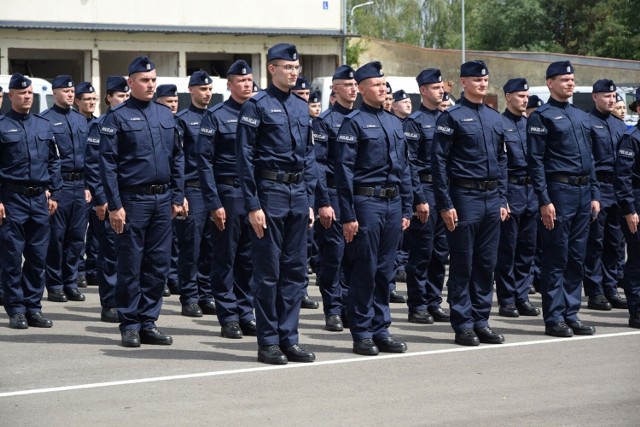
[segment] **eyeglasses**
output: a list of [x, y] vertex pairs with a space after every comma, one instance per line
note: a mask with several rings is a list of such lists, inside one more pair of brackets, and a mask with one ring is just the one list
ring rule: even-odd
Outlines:
[[300, 65], [295, 66], [290, 64], [283, 65], [281, 64], [272, 64], [277, 67], [282, 67], [287, 73], [291, 73], [294, 71], [298, 73], [301, 73], [302, 69], [302, 66]]

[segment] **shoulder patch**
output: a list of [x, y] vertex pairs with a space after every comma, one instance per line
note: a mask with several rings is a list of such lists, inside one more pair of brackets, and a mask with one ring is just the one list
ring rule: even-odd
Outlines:
[[532, 126], [528, 126], [528, 133], [538, 135], [546, 135], [548, 131], [547, 128], [541, 125], [536, 125], [538, 126], [530, 125]]
[[313, 132], [313, 137], [315, 141], [319, 141], [323, 142], [328, 140], [328, 136], [324, 133], [321, 133]]
[[337, 141], [348, 143], [351, 143], [356, 141], [356, 137], [353, 135], [345, 134], [341, 134], [337, 137]]
[[418, 133], [405, 131], [404, 134], [407, 139], [415, 140], [419, 140], [420, 139], [420, 135]]
[[627, 149], [621, 149], [623, 148], [619, 149], [618, 154], [620, 156], [631, 159], [635, 158], [635, 154], [634, 151]]
[[202, 134], [209, 135], [213, 135], [214, 133], [214, 129], [210, 128], [202, 127], [200, 129], [200, 133]]
[[445, 125], [438, 125], [436, 128], [436, 133], [440, 133], [445, 135], [449, 135], [449, 136], [453, 134], [453, 129]]
[[107, 126], [101, 126], [100, 128], [100, 132], [101, 134], [110, 135], [114, 135], [117, 133], [117, 129]]
[[256, 118], [244, 115], [240, 117], [240, 123], [242, 123], [252, 127], [256, 127], [260, 124], [260, 120]]

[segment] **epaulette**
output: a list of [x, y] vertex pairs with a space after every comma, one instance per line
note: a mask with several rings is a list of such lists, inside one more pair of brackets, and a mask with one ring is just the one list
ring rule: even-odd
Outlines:
[[346, 116], [345, 117], [350, 119], [354, 117], [361, 112], [359, 111], [361, 110], [355, 110], [353, 111]]
[[267, 95], [267, 92], [265, 91], [259, 91], [257, 94], [248, 99], [248, 101], [256, 103]]
[[211, 107], [207, 110], [210, 113], [212, 113], [219, 110], [224, 107], [225, 103], [224, 102], [220, 102]]
[[549, 109], [551, 105], [552, 104], [546, 103], [536, 109], [535, 111], [545, 111]]
[[447, 108], [444, 112], [451, 112], [461, 108], [462, 104], [463, 103], [458, 103], [460, 104], [456, 104]]
[[490, 105], [486, 104], [484, 104], [485, 106], [486, 107], [496, 112], [496, 113], [501, 114], [498, 110]]
[[408, 116], [408, 119], [415, 120], [417, 120], [420, 116], [423, 113], [419, 110], [416, 111], [412, 113], [412, 114]]
[[317, 117], [321, 120], [325, 120], [323, 119], [328, 116], [332, 111], [331, 109], [328, 109], [324, 111]]
[[175, 117], [177, 118], [182, 116], [188, 112], [190, 110], [187, 108], [182, 110], [177, 113], [176, 113]]
[[[122, 102], [124, 103], [121, 103], [116, 106], [111, 108], [111, 111], [114, 111], [124, 107], [126, 103]], [[164, 106], [167, 108], [169, 107]]]

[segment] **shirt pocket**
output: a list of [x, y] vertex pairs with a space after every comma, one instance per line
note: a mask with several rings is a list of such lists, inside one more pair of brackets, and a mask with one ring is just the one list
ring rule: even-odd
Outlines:
[[260, 131], [265, 133], [267, 137], [262, 139], [262, 143], [268, 141], [271, 146], [265, 147], [266, 150], [275, 153], [284, 153], [291, 152], [292, 147], [291, 142], [291, 132], [288, 126], [288, 121], [284, 113], [272, 113], [270, 114], [265, 114], [262, 118], [262, 123], [263, 127]]
[[[173, 148], [175, 141], [177, 129], [174, 120], [161, 120], [160, 123], [162, 145], [166, 152], [170, 154], [173, 152]], [[198, 124], [197, 129], [191, 129], [192, 132], [196, 132], [195, 134], [196, 136], [199, 131], [200, 126]], [[191, 151], [195, 151], [195, 146], [194, 150]]]
[[40, 130], [36, 132], [37, 146], [37, 151], [38, 155], [41, 160], [48, 161], [49, 157], [50, 149], [50, 145], [54, 139], [54, 133], [50, 131], [46, 130]]
[[388, 163], [387, 144], [384, 133], [380, 127], [362, 129], [358, 145], [357, 166], [364, 168], [373, 168], [383, 166]]
[[119, 144], [119, 149], [124, 152], [135, 153], [146, 152], [151, 151], [151, 142], [150, 135], [146, 131], [147, 127], [147, 123], [143, 121], [123, 121], [121, 126], [125, 141], [120, 141], [124, 143]]
[[25, 157], [25, 147], [23, 141], [24, 135], [21, 133], [0, 134], [0, 142], [2, 145], [2, 156], [0, 156], [2, 165], [10, 166], [22, 161]]

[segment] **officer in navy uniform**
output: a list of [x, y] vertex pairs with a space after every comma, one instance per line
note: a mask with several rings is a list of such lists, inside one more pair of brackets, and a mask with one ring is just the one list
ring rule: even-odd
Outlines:
[[246, 209], [253, 231], [251, 235], [254, 272], [252, 277], [259, 349], [258, 361], [270, 364], [286, 364], [289, 360], [299, 362], [314, 362], [315, 355], [299, 346], [298, 326], [300, 306], [304, 290], [307, 254], [307, 228], [313, 224], [313, 193], [315, 189], [316, 173], [311, 129], [307, 103], [290, 92], [301, 69], [296, 46], [282, 42], [271, 47], [267, 54], [267, 68], [273, 81], [266, 91], [261, 91], [242, 105], [238, 122], [236, 143], [238, 172]]
[[526, 109], [526, 114], [525, 112], [526, 117], [530, 117], [531, 113], [544, 104], [544, 102], [536, 95], [532, 95], [530, 96], [529, 96]]
[[386, 86], [386, 91], [385, 100], [383, 105], [383, 109], [387, 111], [391, 112], [391, 110], [393, 102], [393, 91], [391, 86], [389, 82], [385, 82]]
[[198, 169], [206, 213], [213, 223], [212, 234], [213, 257], [211, 267], [211, 282], [218, 320], [221, 326], [221, 336], [231, 339], [257, 335], [251, 290], [252, 261], [251, 256], [251, 227], [248, 222], [242, 191], [237, 172], [236, 132], [240, 110], [243, 104], [253, 96], [253, 76], [251, 67], [242, 59], [233, 63], [227, 72], [227, 86], [230, 92], [229, 99], [210, 108], [202, 121], [197, 143], [197, 155]]
[[47, 328], [53, 323], [42, 315], [41, 302], [45, 287], [46, 254], [50, 235], [50, 217], [57, 208], [56, 196], [61, 187], [60, 164], [54, 135], [50, 122], [38, 115], [29, 113], [33, 100], [32, 81], [20, 74], [16, 73], [10, 77], [9, 94], [12, 109], [5, 115], [0, 117], [0, 246], [4, 249], [0, 252], [1, 276], [5, 310], [10, 318], [9, 327], [16, 329], [25, 329], [29, 326]]
[[409, 253], [407, 267], [408, 321], [413, 323], [430, 324], [436, 320], [440, 322], [449, 321], [449, 316], [441, 307], [442, 299], [441, 295], [443, 282], [434, 283], [428, 280], [428, 269], [434, 249], [435, 238], [446, 239], [444, 226], [437, 227], [437, 223], [442, 221], [438, 215], [435, 206], [431, 160], [432, 147], [436, 126], [436, 122], [441, 113], [438, 108], [441, 104], [444, 91], [442, 75], [440, 69], [430, 68], [421, 71], [416, 78], [422, 99], [419, 109], [408, 117], [403, 124], [404, 132], [407, 143], [412, 177], [413, 199], [413, 213], [409, 228], [404, 236], [407, 240]]
[[538, 229], [541, 247], [539, 290], [542, 296], [542, 304], [546, 335], [561, 337], [570, 337], [574, 335], [593, 335], [596, 328], [583, 324], [578, 317], [581, 302], [583, 267], [587, 245], [590, 218], [598, 216], [600, 195], [591, 148], [591, 123], [589, 115], [568, 102], [574, 91], [574, 69], [569, 61], [560, 61], [549, 64], [546, 73], [546, 84], [550, 91], [549, 101], [534, 112], [527, 122], [528, 169], [539, 201], [542, 224]]
[[538, 213], [538, 203], [527, 170], [526, 119], [524, 115], [528, 101], [528, 82], [523, 78], [511, 78], [503, 87], [507, 107], [502, 115], [504, 134], [504, 141], [508, 163], [508, 182], [507, 199], [509, 207], [509, 219], [501, 224], [500, 240], [495, 271], [496, 292], [499, 306], [499, 315], [504, 317], [537, 316], [541, 311], [529, 302], [529, 292], [532, 280], [532, 270], [536, 248]]
[[51, 123], [59, 152], [62, 178], [62, 187], [56, 195], [58, 207], [51, 219], [51, 234], [47, 255], [47, 282], [48, 300], [56, 302], [85, 301], [85, 296], [78, 290], [78, 263], [83, 251], [87, 224], [86, 217], [86, 201], [87, 197], [84, 178], [84, 156], [89, 126], [86, 118], [71, 107], [74, 102], [75, 92], [74, 83], [70, 75], [59, 75], [52, 82], [54, 106], [41, 114]]
[[492, 304], [493, 288], [493, 273], [496, 262], [501, 222], [507, 218], [506, 184], [507, 162], [504, 146], [502, 120], [499, 113], [481, 102], [487, 92], [489, 71], [483, 60], [465, 62], [461, 67], [460, 80], [465, 94], [461, 101], [441, 114], [436, 123], [432, 161], [435, 189], [436, 206], [445, 223], [450, 254], [450, 263], [448, 285], [448, 300], [451, 311], [450, 321], [455, 333], [455, 343], [466, 346], [476, 346], [480, 343], [497, 344], [504, 342], [504, 337], [490, 329], [488, 321]]
[[340, 218], [345, 239], [345, 272], [349, 284], [347, 308], [354, 353], [364, 355], [377, 355], [380, 351], [398, 353], [405, 352], [407, 347], [405, 342], [392, 338], [388, 329], [391, 323], [389, 303], [390, 283], [394, 274], [394, 260], [401, 232], [409, 226], [412, 202], [410, 173], [404, 134], [400, 121], [392, 114], [383, 109], [386, 93], [386, 84], [381, 62], [375, 61], [364, 65], [355, 72], [354, 76], [363, 99], [362, 107], [345, 117], [338, 133], [335, 170], [335, 178], [340, 208]]
[[169, 108], [173, 114], [177, 114], [178, 110], [179, 101], [177, 85], [173, 84], [164, 84], [157, 86], [156, 95], [156, 102], [157, 102]]
[[341, 65], [335, 71], [332, 77], [332, 87], [336, 100], [333, 106], [321, 114], [313, 124], [313, 132], [318, 173], [318, 182], [315, 201], [319, 219], [315, 225], [315, 232], [317, 237], [319, 257], [316, 282], [322, 296], [326, 330], [338, 332], [343, 330], [346, 319], [346, 306], [347, 286], [342, 271], [342, 262], [345, 244], [340, 221], [340, 210], [335, 182], [336, 138], [345, 116], [352, 112], [354, 102], [357, 96], [357, 84], [354, 78], [354, 71], [349, 65]]
[[[115, 234], [108, 219], [108, 209], [107, 200], [99, 173], [99, 161], [100, 129], [106, 117], [106, 112], [90, 124], [85, 154], [85, 181], [92, 198], [91, 202], [92, 208], [89, 215], [89, 220], [98, 244], [96, 277], [101, 307], [101, 321], [109, 323], [119, 323], [116, 306], [116, 284], [117, 280], [116, 269]], [[106, 89], [105, 102], [110, 109], [122, 103], [128, 99], [129, 88], [126, 79], [120, 76], [108, 76], [106, 80]]]
[[[617, 152], [614, 179], [613, 183], [616, 197], [622, 217], [621, 226], [627, 245], [627, 261], [624, 267], [624, 274], [622, 282], [628, 304], [629, 317], [628, 326], [640, 330], [640, 234], [638, 230], [640, 206], [640, 123], [635, 126], [623, 135]], [[628, 107], [636, 114], [640, 114], [640, 88], [636, 93], [636, 100]]]
[[296, 80], [296, 84], [294, 86], [291, 90], [291, 92], [299, 96], [308, 102], [309, 97], [311, 92], [311, 87], [307, 79], [303, 76], [299, 76]]
[[184, 212], [183, 180], [184, 159], [173, 116], [169, 110], [152, 101], [156, 86], [156, 75], [155, 66], [147, 57], [142, 56], [134, 59], [129, 66], [128, 86], [131, 90], [131, 98], [109, 111], [100, 129], [100, 173], [109, 209], [109, 219], [116, 236], [117, 272], [116, 300], [123, 347], [139, 347], [141, 343], [147, 344], [172, 345], [172, 338], [159, 332], [156, 326], [162, 303], [162, 294], [170, 263], [171, 231], [171, 220]]
[[590, 114], [591, 124], [591, 143], [597, 178], [600, 189], [600, 212], [590, 225], [584, 269], [583, 283], [585, 294], [588, 298], [588, 308], [598, 310], [627, 309], [627, 302], [618, 292], [617, 287], [620, 258], [619, 248], [623, 240], [620, 224], [620, 213], [613, 187], [613, 180], [616, 154], [619, 143], [627, 129], [624, 121], [612, 114], [616, 101], [616, 85], [612, 80], [602, 79], [594, 83], [592, 93], [594, 107]]

